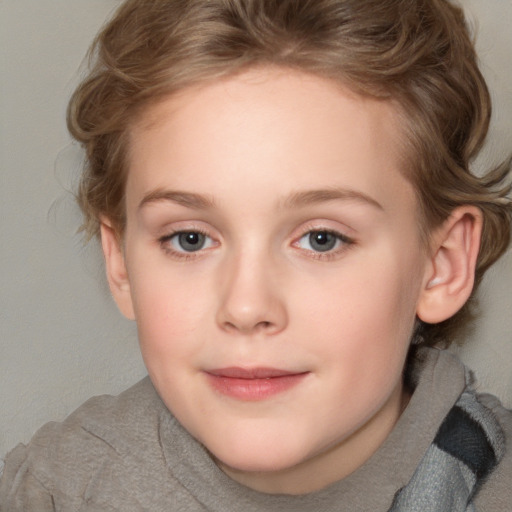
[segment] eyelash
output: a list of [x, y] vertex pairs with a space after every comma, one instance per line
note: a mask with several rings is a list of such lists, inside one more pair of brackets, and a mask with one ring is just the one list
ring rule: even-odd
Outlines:
[[[299, 237], [296, 240], [292, 245], [303, 251], [308, 253], [308, 257], [311, 257], [317, 260], [326, 261], [330, 261], [337, 258], [343, 253], [355, 245], [356, 241], [352, 238], [336, 230], [314, 226], [315, 227], [310, 227]], [[336, 239], [336, 241], [340, 246], [324, 252], [305, 249], [298, 247], [299, 242], [314, 233], [333, 235]]]
[[169, 233], [159, 238], [158, 241], [163, 251], [167, 254], [177, 259], [184, 260], [189, 260], [195, 258], [197, 258], [204, 249], [200, 249], [197, 251], [180, 251], [173, 249], [170, 243], [172, 239], [182, 234], [190, 234], [192, 233], [202, 235], [208, 239], [213, 240], [205, 230], [193, 227], [189, 229], [180, 229]]
[[[330, 261], [336, 258], [356, 243], [354, 239], [336, 230], [314, 226], [306, 229], [291, 245], [308, 254], [308, 256], [317, 260]], [[192, 227], [193, 228], [173, 231], [159, 238], [158, 241], [163, 251], [174, 258], [182, 260], [190, 260], [198, 257], [206, 250], [211, 247], [201, 248], [196, 251], [180, 251], [173, 249], [170, 243], [174, 238], [182, 234], [198, 234], [203, 236], [210, 240], [215, 244], [212, 237], [203, 229]], [[311, 249], [305, 249], [298, 246], [299, 242], [314, 233], [333, 235], [336, 239], [336, 243], [341, 246], [333, 249], [329, 249], [324, 252]]]

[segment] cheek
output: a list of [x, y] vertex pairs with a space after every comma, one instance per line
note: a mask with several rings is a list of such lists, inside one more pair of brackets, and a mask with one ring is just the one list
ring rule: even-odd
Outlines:
[[150, 353], [156, 356], [171, 352], [176, 356], [194, 349], [194, 345], [191, 341], [200, 326], [204, 326], [208, 312], [210, 308], [207, 302], [207, 295], [204, 289], [197, 286], [193, 280], [178, 276], [171, 276], [155, 272], [147, 271], [132, 282], [132, 292], [140, 344], [144, 355]]
[[404, 282], [397, 269], [388, 267], [386, 272], [380, 270], [386, 266], [377, 265], [374, 272], [369, 265], [358, 269], [351, 268], [350, 272], [338, 276], [334, 273], [319, 286], [314, 283], [292, 294], [298, 310], [302, 310], [299, 316], [305, 318], [305, 323], [315, 327], [329, 335], [337, 334], [348, 343], [352, 342], [360, 344], [362, 342], [374, 344], [395, 337], [402, 338], [409, 334], [410, 327], [414, 324], [416, 295], [410, 283]]
[[321, 287], [310, 285], [295, 293], [298, 316], [301, 320], [301, 330], [323, 342], [315, 349], [324, 352], [323, 357], [329, 360], [332, 371], [344, 375], [353, 382], [377, 382], [394, 381], [400, 373], [408, 349], [415, 320], [416, 298], [418, 286], [409, 279], [412, 275], [409, 262], [401, 261], [388, 250], [388, 255], [381, 253], [379, 258], [363, 260], [360, 265], [352, 265], [349, 272], [333, 273], [324, 280]]
[[323, 360], [328, 361], [325, 371], [332, 379], [334, 392], [341, 398], [338, 403], [340, 418], [351, 411], [354, 424], [362, 424], [383, 406], [400, 383], [413, 329], [415, 316], [414, 301], [404, 300], [404, 292], [410, 293], [400, 280], [388, 279], [380, 273], [372, 274], [367, 266], [364, 273], [353, 275], [345, 280], [345, 289], [337, 294], [333, 292], [334, 300], [323, 302], [324, 312], [319, 308], [315, 313], [324, 319], [324, 330], [320, 335], [324, 341]]

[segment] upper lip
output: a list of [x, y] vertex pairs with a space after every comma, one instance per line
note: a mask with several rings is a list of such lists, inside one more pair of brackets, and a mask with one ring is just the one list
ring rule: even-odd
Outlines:
[[284, 369], [268, 368], [262, 367], [252, 368], [230, 367], [225, 368], [209, 370], [206, 373], [219, 377], [241, 379], [267, 379], [302, 374], [307, 372], [283, 370]]

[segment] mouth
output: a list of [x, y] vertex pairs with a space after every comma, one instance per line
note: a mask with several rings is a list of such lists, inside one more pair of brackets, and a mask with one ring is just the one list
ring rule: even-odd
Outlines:
[[218, 369], [206, 371], [205, 373], [211, 387], [216, 391], [224, 395], [238, 400], [247, 401], [259, 401], [264, 400], [285, 392], [296, 386], [302, 382], [309, 372], [296, 372], [272, 368], [249, 368], [249, 369], [234, 367]]

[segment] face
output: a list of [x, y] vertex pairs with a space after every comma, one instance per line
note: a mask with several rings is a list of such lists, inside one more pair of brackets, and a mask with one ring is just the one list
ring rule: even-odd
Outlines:
[[384, 440], [400, 414], [404, 399], [402, 372], [423, 284], [426, 262], [419, 237], [415, 193], [400, 171], [398, 118], [391, 104], [358, 96], [329, 81], [296, 72], [273, 70], [254, 70], [237, 77], [188, 90], [151, 108], [132, 130], [130, 161], [126, 193], [127, 222], [116, 298], [122, 310], [137, 321], [142, 353], [151, 379], [166, 405], [192, 435], [204, 444], [223, 469], [240, 482], [267, 492], [303, 492], [319, 488], [346, 475], [364, 462]]

